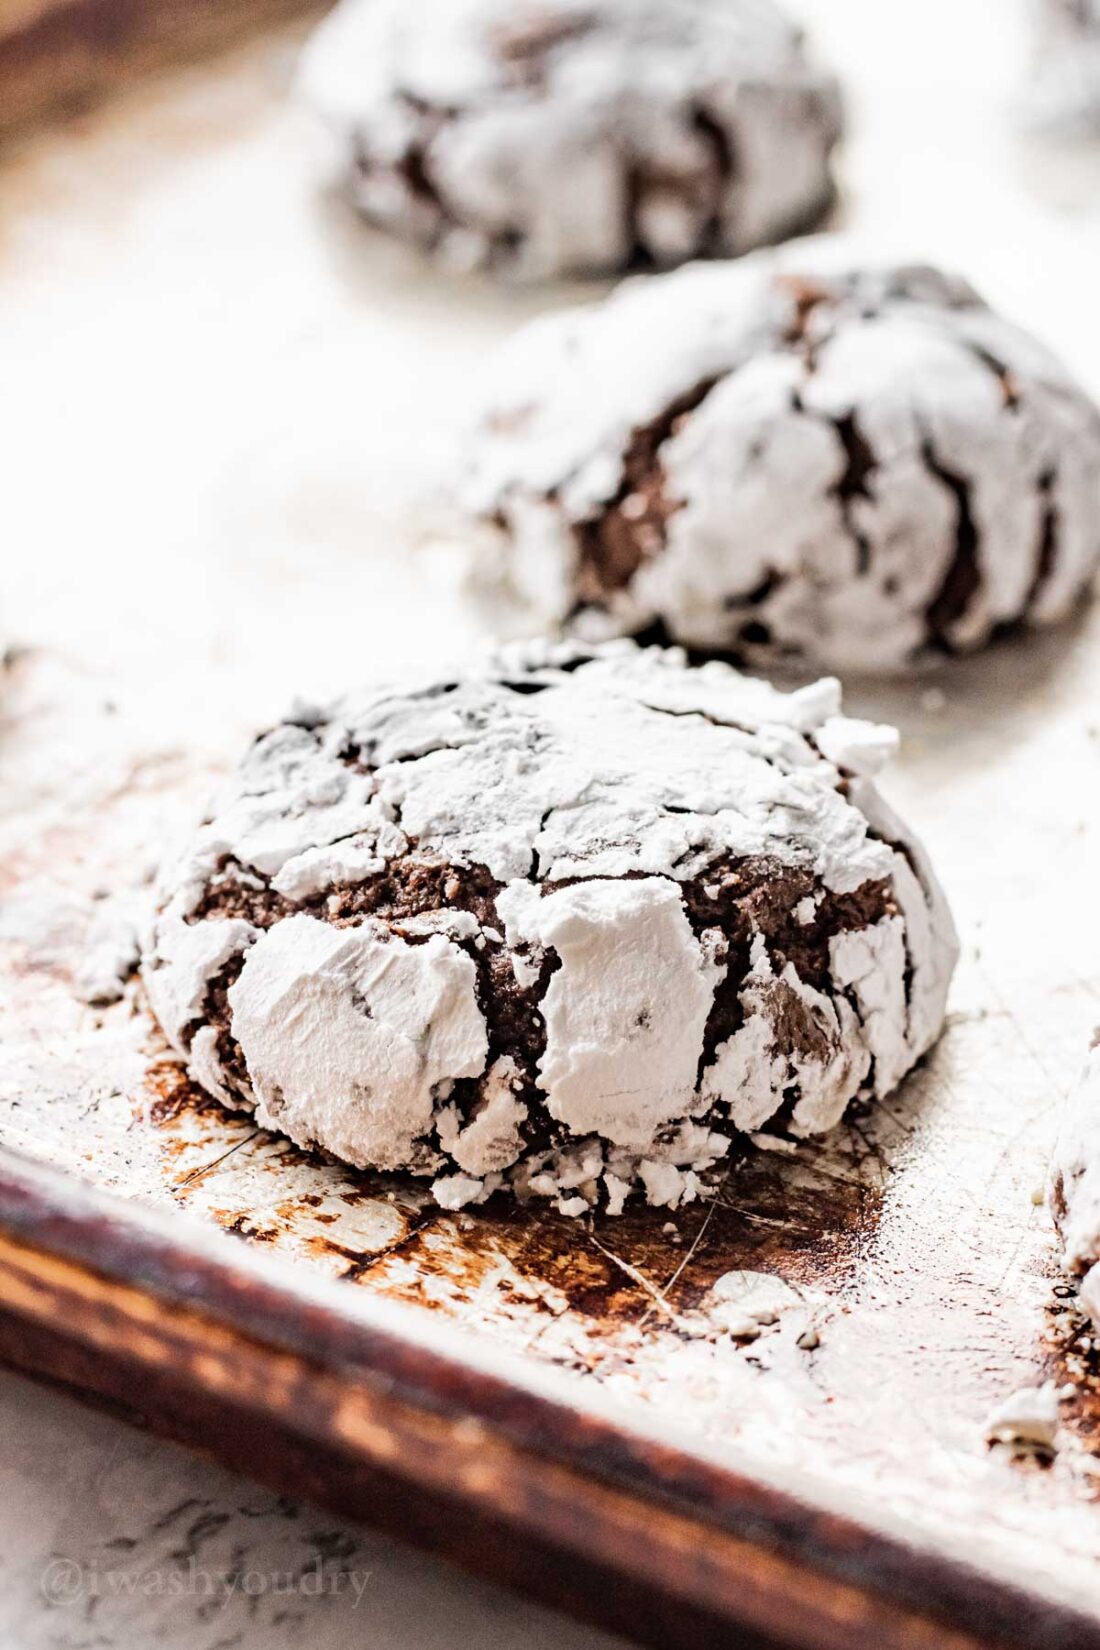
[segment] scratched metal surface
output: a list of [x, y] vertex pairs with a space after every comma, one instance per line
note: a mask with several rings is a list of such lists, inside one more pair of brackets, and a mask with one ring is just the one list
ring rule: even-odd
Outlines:
[[[1049, 1217], [1036, 1203], [1059, 1105], [1100, 1011], [1099, 614], [1030, 646], [1009, 645], [920, 686], [862, 687], [850, 703], [903, 727], [904, 751], [886, 789], [926, 837], [953, 899], [964, 944], [947, 1034], [904, 1091], [823, 1146], [736, 1159], [713, 1200], [679, 1213], [580, 1224], [537, 1210], [442, 1215], [411, 1182], [376, 1180], [306, 1156], [201, 1099], [166, 1057], [133, 984], [119, 1004], [92, 1010], [73, 991], [83, 958], [107, 952], [144, 904], [148, 868], [249, 734], [289, 700], [474, 638], [417, 506], [484, 349], [551, 296], [446, 282], [355, 227], [315, 194], [304, 136], [282, 97], [292, 34], [223, 64], [145, 88], [75, 127], [24, 144], [0, 169], [0, 455], [0, 635], [20, 646], [0, 680], [0, 1139], [136, 1199], [186, 1210], [278, 1255], [454, 1320], [475, 1334], [572, 1373], [580, 1400], [595, 1385], [745, 1453], [870, 1498], [932, 1540], [1100, 1611], [1100, 1365], [1074, 1345], [1081, 1324], [1060, 1296]], [[1100, 332], [1092, 318], [1100, 232], [1096, 159], [1042, 154], [1015, 141], [1002, 113], [1022, 39], [1007, 10], [994, 35], [982, 0], [898, 10], [841, 0], [809, 8], [852, 87], [857, 127], [845, 163], [849, 220], [957, 263], [1053, 341], [1100, 388]], [[1048, 1376], [1074, 1384], [1054, 1465], [1015, 1461], [983, 1444], [985, 1413], [1015, 1386]], [[730, 1342], [710, 1308], [715, 1281], [738, 1269], [782, 1279], [777, 1322], [752, 1343]]]

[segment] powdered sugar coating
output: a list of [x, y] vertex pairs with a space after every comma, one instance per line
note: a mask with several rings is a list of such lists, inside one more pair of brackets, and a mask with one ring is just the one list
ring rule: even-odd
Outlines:
[[936, 270], [870, 262], [840, 236], [625, 284], [604, 303], [535, 321], [505, 347], [458, 488], [461, 512], [478, 530], [475, 582], [537, 627], [568, 626], [587, 636], [640, 632], [657, 621], [677, 641], [760, 664], [807, 663], [844, 672], [904, 672], [936, 654], [968, 651], [1016, 621], [1045, 625], [1065, 617], [1093, 577], [1100, 554], [1100, 412], [1042, 345], [990, 310], [964, 281]]
[[414, 944], [386, 925], [367, 919], [355, 929], [337, 929], [315, 916], [302, 914], [288, 917], [256, 937], [246, 953], [240, 975], [228, 991], [233, 1033], [248, 1069], [259, 1122], [277, 1129], [289, 1112], [296, 1136], [321, 1141], [336, 1155], [361, 1167], [399, 1168], [417, 1160], [417, 1140], [431, 1129], [435, 1095], [443, 1082], [482, 1075], [488, 1062], [487, 1033], [476, 999], [476, 971], [469, 955], [440, 933]]
[[301, 70], [302, 93], [336, 137], [354, 200], [366, 217], [460, 267], [488, 266], [530, 277], [623, 269], [637, 261], [664, 267], [701, 254], [736, 253], [802, 230], [820, 219], [833, 198], [828, 159], [840, 127], [836, 82], [809, 62], [798, 28], [769, 0], [447, 0], [343, 0], [309, 42]]
[[854, 751], [865, 769], [890, 748], [888, 732], [843, 719], [835, 681], [784, 694], [721, 663], [691, 668], [680, 653], [619, 643], [506, 650], [447, 679], [372, 688], [276, 728], [257, 742], [180, 862], [165, 871], [143, 966], [151, 1003], [198, 1083], [303, 1144], [318, 1144], [352, 1163], [431, 1174], [447, 1207], [486, 1197], [503, 1182], [576, 1213], [599, 1202], [618, 1210], [631, 1189], [670, 1206], [689, 1198], [733, 1137], [771, 1123], [800, 1135], [830, 1128], [856, 1094], [886, 1095], [937, 1036], [956, 948], [949, 913], [920, 853], [863, 777], [822, 753]]
[[553, 954], [560, 960], [541, 1001], [547, 1044], [538, 1068], [550, 1115], [575, 1135], [599, 1134], [616, 1145], [644, 1152], [666, 1126], [692, 1112], [698, 1077], [699, 1056], [716, 983], [726, 968], [692, 932], [676, 882], [664, 877], [632, 877], [622, 880], [595, 878], [552, 889], [520, 881], [506, 888], [496, 903], [505, 915], [509, 943]]

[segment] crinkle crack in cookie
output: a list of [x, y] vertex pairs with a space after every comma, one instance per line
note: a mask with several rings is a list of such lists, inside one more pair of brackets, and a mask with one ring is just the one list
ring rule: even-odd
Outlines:
[[303, 60], [300, 90], [335, 136], [354, 200], [368, 219], [433, 251], [458, 268], [484, 266], [529, 277], [676, 264], [689, 257], [736, 253], [799, 232], [819, 221], [834, 198], [828, 159], [841, 127], [835, 81], [809, 63], [799, 30], [767, 0], [420, 0], [344, 0], [314, 35]]
[[359, 692], [327, 711], [298, 715], [260, 738], [182, 860], [165, 875], [143, 970], [153, 1008], [196, 1081], [228, 1105], [255, 1109], [257, 1121], [354, 1164], [433, 1176], [435, 1196], [449, 1208], [482, 1199], [503, 1183], [576, 1213], [602, 1202], [615, 1213], [634, 1189], [661, 1206], [688, 1200], [735, 1134], [779, 1126], [800, 1137], [828, 1129], [856, 1096], [886, 1096], [938, 1035], [956, 950], [950, 915], [920, 851], [866, 777], [893, 745], [893, 731], [843, 718], [834, 680], [785, 695], [720, 663], [693, 669], [677, 650], [640, 650], [627, 641], [595, 649], [512, 650], [453, 678]]
[[1091, 1316], [1100, 1327], [1100, 1030], [1096, 1032], [1084, 1070], [1068, 1102], [1052, 1160], [1050, 1207], [1063, 1242], [1067, 1271], [1081, 1278], [1080, 1299]]
[[993, 312], [964, 281], [933, 269], [860, 262], [852, 245], [836, 236], [625, 285], [603, 303], [535, 321], [505, 348], [457, 490], [464, 523], [476, 525], [475, 587], [539, 628], [566, 626], [587, 637], [643, 632], [656, 623], [676, 642], [757, 664], [804, 663], [845, 672], [904, 672], [938, 655], [972, 650], [1014, 623], [1048, 624], [1066, 616], [1093, 577], [1100, 552], [1100, 411], [1036, 340]]

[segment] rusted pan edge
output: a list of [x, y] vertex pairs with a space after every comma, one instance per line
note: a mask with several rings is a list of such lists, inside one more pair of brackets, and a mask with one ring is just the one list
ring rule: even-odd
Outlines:
[[153, 69], [191, 62], [236, 44], [263, 27], [318, 10], [318, 0], [153, 0], [18, 0], [6, 9], [0, 0], [0, 138], [32, 123], [81, 109]]
[[[586, 1614], [571, 1566], [619, 1579], [674, 1624], [676, 1604], [756, 1633], [765, 1642], [824, 1650], [968, 1650], [996, 1646], [1035, 1650], [1100, 1650], [1100, 1623], [1055, 1600], [1024, 1592], [1005, 1581], [730, 1465], [697, 1455], [686, 1441], [648, 1432], [599, 1394], [583, 1413], [569, 1400], [567, 1379], [481, 1344], [474, 1336], [348, 1286], [303, 1276], [189, 1220], [130, 1204], [0, 1147], [0, 1354], [71, 1379], [76, 1347], [83, 1385], [120, 1397], [120, 1373], [138, 1410], [146, 1387], [171, 1408], [206, 1405], [192, 1438], [241, 1464], [240, 1451], [221, 1447], [224, 1437], [257, 1439], [250, 1471], [265, 1476], [264, 1438], [307, 1449], [331, 1463], [333, 1485], [355, 1483], [355, 1469], [384, 1488], [368, 1507], [373, 1522], [388, 1524], [384, 1485], [399, 1496], [401, 1484], [556, 1556], [561, 1602]], [[21, 1360], [12, 1324], [26, 1323], [39, 1354]], [[362, 1516], [362, 1498], [336, 1488], [327, 1498]], [[646, 1637], [644, 1621], [618, 1623]]]

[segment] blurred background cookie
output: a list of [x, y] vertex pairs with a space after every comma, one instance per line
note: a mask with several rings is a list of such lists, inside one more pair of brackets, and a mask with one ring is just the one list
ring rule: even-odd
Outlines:
[[682, 644], [733, 653], [751, 664], [808, 664], [849, 672], [902, 672], [938, 655], [971, 651], [1011, 624], [1048, 624], [1067, 616], [1093, 576], [1100, 552], [1100, 411], [1059, 362], [1031, 336], [990, 309], [966, 281], [933, 268], [868, 260], [841, 236], [626, 284], [604, 303], [535, 321], [505, 347], [460, 487], [464, 516], [484, 529], [474, 576], [481, 591], [504, 597], [538, 625], [571, 626], [590, 636], [660, 629]]
[[302, 64], [301, 90], [336, 136], [353, 200], [368, 220], [429, 249], [445, 263], [537, 276], [673, 265], [693, 256], [738, 253], [804, 230], [822, 219], [834, 196], [828, 159], [841, 130], [837, 83], [806, 54], [800, 30], [769, 0], [517, 0], [344, 0], [313, 37]]

